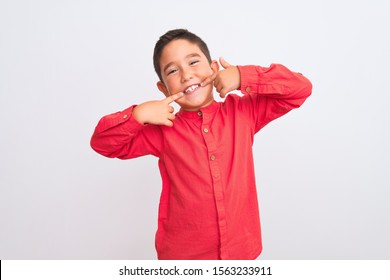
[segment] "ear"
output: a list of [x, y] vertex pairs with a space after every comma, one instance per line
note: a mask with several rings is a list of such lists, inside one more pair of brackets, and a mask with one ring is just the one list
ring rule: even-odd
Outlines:
[[213, 59], [210, 65], [210, 66], [214, 73], [217, 73], [219, 70], [219, 65], [218, 61], [214, 60]]
[[169, 96], [169, 92], [164, 83], [160, 81], [157, 82], [157, 87], [161, 93], [162, 92], [167, 98]]

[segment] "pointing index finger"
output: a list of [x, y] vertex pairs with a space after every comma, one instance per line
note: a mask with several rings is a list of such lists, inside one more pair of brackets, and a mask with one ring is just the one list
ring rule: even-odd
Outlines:
[[201, 87], [203, 87], [214, 81], [217, 75], [217, 73], [213, 73], [212, 75], [203, 80], [200, 84]]
[[169, 104], [175, 101], [183, 96], [184, 94], [183, 92], [179, 92], [179, 93], [174, 94], [167, 97], [165, 100], [167, 103], [168, 104]]

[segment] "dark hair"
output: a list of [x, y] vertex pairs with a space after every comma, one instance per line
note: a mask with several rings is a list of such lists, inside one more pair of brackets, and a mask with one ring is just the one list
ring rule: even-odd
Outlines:
[[160, 65], [160, 60], [162, 52], [166, 45], [175, 40], [182, 39], [186, 40], [197, 45], [206, 57], [210, 63], [212, 62], [209, 50], [205, 42], [201, 38], [185, 29], [175, 29], [167, 32], [160, 37], [155, 46], [154, 51], [153, 58], [154, 68], [157, 74], [162, 82], [161, 70]]

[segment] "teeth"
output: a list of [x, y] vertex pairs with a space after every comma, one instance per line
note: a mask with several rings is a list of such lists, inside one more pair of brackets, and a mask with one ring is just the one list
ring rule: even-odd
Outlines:
[[199, 85], [193, 85], [191, 86], [185, 90], [185, 93], [188, 93], [193, 91], [199, 87]]

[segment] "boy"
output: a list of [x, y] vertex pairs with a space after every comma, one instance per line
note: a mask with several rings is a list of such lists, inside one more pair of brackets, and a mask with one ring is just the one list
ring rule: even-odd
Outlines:
[[[254, 134], [271, 121], [300, 106], [311, 93], [311, 83], [301, 74], [292, 72], [283, 66], [274, 64], [267, 68], [258, 66], [234, 66], [220, 59], [223, 69], [219, 72], [219, 63], [211, 58], [207, 46], [197, 35], [182, 29], [169, 31], [159, 38], [154, 50], [154, 66], [159, 79], [157, 87], [167, 97], [163, 100], [151, 101], [132, 106], [126, 110], [103, 117], [98, 124], [91, 140], [91, 146], [97, 152], [105, 156], [128, 159], [150, 154], [159, 158], [158, 164], [162, 178], [162, 190], [159, 207], [158, 220], [158, 227], [155, 244], [159, 259], [255, 259], [260, 255], [262, 248], [259, 214], [255, 182], [252, 148]], [[213, 96], [213, 85], [223, 99], [230, 91], [239, 89], [245, 95], [241, 97], [233, 94], [227, 96], [224, 102], [215, 102]], [[175, 115], [173, 111], [172, 102], [178, 103], [182, 109]]]

